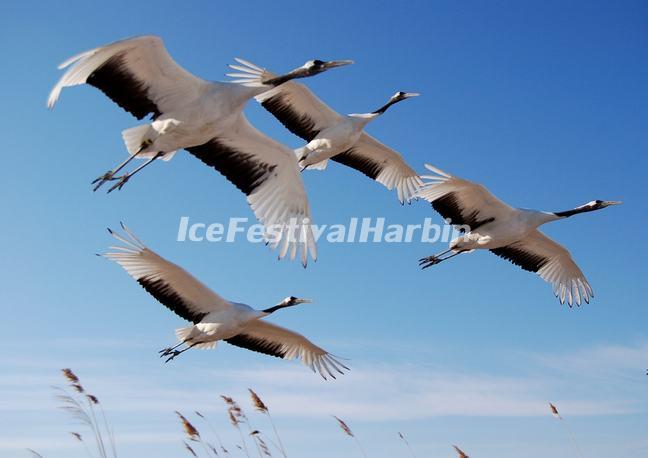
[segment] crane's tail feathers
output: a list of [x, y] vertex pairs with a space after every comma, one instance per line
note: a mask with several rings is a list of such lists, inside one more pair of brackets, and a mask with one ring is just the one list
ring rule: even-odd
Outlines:
[[[186, 327], [175, 329], [175, 334], [178, 341], [186, 344], [192, 348], [203, 349], [212, 349], [216, 347], [217, 341], [197, 342], [193, 342], [192, 337], [193, 331], [196, 329], [194, 325]], [[200, 332], [194, 338], [198, 340]]]
[[195, 344], [191, 344], [192, 348], [206, 350], [214, 349], [217, 345], [217, 341], [207, 341], [209, 342], [204, 342]]
[[[129, 154], [133, 155], [137, 154], [137, 158], [144, 159], [150, 159], [154, 157], [158, 154], [158, 151], [141, 151], [151, 144], [153, 144], [151, 138], [155, 133], [150, 124], [146, 124], [126, 129], [122, 131], [122, 137]], [[173, 158], [177, 151], [166, 152], [159, 158], [164, 161], [168, 161]]]
[[193, 324], [192, 326], [185, 327], [176, 329], [175, 332], [176, 338], [181, 342], [186, 342], [187, 340], [190, 336], [194, 328]]
[[314, 164], [312, 164], [306, 167], [309, 170], [325, 170], [328, 164], [328, 158], [324, 160]]
[[250, 62], [240, 58], [234, 58], [241, 65], [230, 64], [229, 67], [241, 73], [229, 73], [225, 75], [235, 79], [230, 82], [235, 83], [248, 87], [264, 87], [264, 81], [274, 78], [276, 75]]

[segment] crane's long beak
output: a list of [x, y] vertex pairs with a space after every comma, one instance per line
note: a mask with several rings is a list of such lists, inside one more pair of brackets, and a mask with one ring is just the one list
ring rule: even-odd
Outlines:
[[354, 61], [350, 60], [339, 60], [335, 61], [329, 61], [324, 63], [323, 66], [327, 69], [343, 66], [349, 65], [354, 63]]
[[617, 205], [619, 205], [623, 203], [622, 201], [606, 201], [604, 202], [606, 206]]
[[420, 93], [415, 93], [411, 92], [413, 93], [405, 93], [403, 97], [406, 98], [408, 98], [420, 96]]
[[307, 299], [299, 298], [295, 300], [296, 305], [297, 304], [307, 303], [311, 303], [314, 302], [310, 299]]

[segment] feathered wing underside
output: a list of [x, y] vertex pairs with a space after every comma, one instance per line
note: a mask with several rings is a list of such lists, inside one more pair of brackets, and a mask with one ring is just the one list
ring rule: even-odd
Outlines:
[[389, 190], [396, 189], [399, 201], [402, 203], [411, 201], [422, 183], [420, 177], [405, 161], [401, 155], [369, 135], [363, 132], [354, 146], [347, 151], [332, 157], [333, 160], [353, 168], [382, 184]]
[[309, 254], [314, 261], [317, 257], [316, 247], [311, 225], [311, 215], [307, 196], [297, 164], [297, 159], [292, 151], [258, 131], [241, 114], [233, 126], [225, 133], [202, 145], [186, 148], [189, 152], [217, 170], [246, 194], [248, 201], [258, 220], [266, 227], [269, 244], [273, 248], [278, 248], [280, 260], [289, 254], [291, 260], [295, 258], [299, 250], [302, 264], [306, 267]]
[[58, 67], [62, 69], [69, 67], [51, 92], [48, 101], [48, 107], [52, 108], [58, 99], [62, 88], [87, 83], [99, 89], [126, 111], [141, 119], [151, 114], [154, 119], [161, 114], [175, 109], [198, 97], [209, 83], [191, 74], [176, 63], [168, 53], [161, 39], [155, 36], [143, 36], [119, 41], [81, 53], [69, 59]]
[[343, 369], [349, 369], [325, 350], [315, 345], [302, 335], [262, 320], [256, 320], [246, 325], [245, 330], [240, 334], [224, 340], [230, 344], [268, 355], [290, 360], [295, 359], [300, 359], [302, 363], [318, 373], [324, 378], [330, 377], [335, 378], [335, 373], [343, 374]]
[[231, 304], [208, 288], [182, 268], [168, 261], [146, 247], [132, 232], [122, 225], [126, 234], [122, 235], [109, 231], [122, 244], [109, 247], [113, 250], [102, 256], [116, 262], [158, 301], [184, 319], [196, 323], [200, 322], [208, 313], [231, 308]]
[[426, 180], [415, 195], [430, 202], [434, 209], [445, 219], [449, 219], [453, 225], [467, 226], [472, 230], [484, 224], [500, 218], [504, 219], [513, 213], [514, 209], [496, 197], [482, 185], [450, 175], [426, 163], [425, 168], [435, 173], [432, 175], [425, 175], [420, 177]]
[[543, 234], [539, 230], [534, 230], [526, 237], [508, 246], [491, 250], [495, 254], [519, 266], [525, 270], [538, 273], [539, 276], [552, 285], [554, 293], [561, 303], [567, 302], [569, 306], [580, 305], [583, 300], [588, 304], [593, 295], [593, 291], [583, 273], [573, 260], [568, 250], [564, 247]]
[[[330, 108], [304, 85], [293, 81], [289, 81], [256, 96], [256, 100], [294, 134], [307, 141], [311, 141], [322, 130], [336, 124], [341, 120], [341, 116]], [[258, 86], [260, 82], [271, 78], [275, 75], [246, 61], [236, 59], [242, 65], [235, 65], [229, 66], [243, 73], [234, 73], [228, 75], [238, 79], [233, 82], [241, 84]]]

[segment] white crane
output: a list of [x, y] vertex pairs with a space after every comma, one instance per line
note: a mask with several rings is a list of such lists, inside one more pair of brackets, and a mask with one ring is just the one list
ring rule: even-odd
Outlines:
[[[393, 104], [420, 95], [416, 93], [398, 92], [392, 96], [386, 104], [372, 113], [340, 115], [324, 103], [304, 85], [291, 81], [256, 96], [256, 99], [290, 131], [308, 142], [304, 147], [295, 151], [302, 169], [325, 169], [330, 159], [353, 168], [380, 183], [390, 190], [396, 188], [399, 202], [410, 201], [420, 183], [418, 175], [404, 160], [400, 154], [364, 132], [365, 125], [382, 114]], [[242, 72], [227, 75], [238, 79], [234, 81], [246, 85], [255, 86], [261, 81], [276, 77], [273, 73], [248, 63], [241, 66], [229, 66]]]
[[279, 310], [312, 301], [289, 296], [278, 304], [263, 310], [256, 310], [245, 304], [227, 301], [207, 287], [182, 268], [168, 261], [149, 249], [122, 223], [123, 235], [107, 229], [122, 245], [110, 246], [112, 251], [101, 255], [118, 263], [153, 297], [183, 319], [193, 322], [193, 325], [175, 330], [179, 344], [160, 351], [161, 357], [167, 357], [167, 362], [191, 348], [213, 349], [219, 341], [264, 354], [290, 360], [296, 358], [326, 379], [348, 368], [333, 356], [301, 335], [268, 322], [262, 319]]
[[[222, 174], [244, 193], [257, 218], [267, 228], [274, 226], [282, 230], [270, 241], [273, 247], [281, 245], [279, 257], [283, 258], [289, 250], [294, 260], [298, 240], [301, 245], [302, 265], [306, 265], [308, 249], [312, 258], [316, 259], [316, 250], [309, 223], [310, 211], [307, 197], [293, 152], [255, 129], [241, 112], [248, 100], [266, 90], [291, 79], [312, 76], [332, 68], [348, 64], [352, 61], [311, 61], [284, 75], [261, 81], [252, 88], [226, 82], [210, 82], [194, 76], [173, 61], [160, 38], [155, 36], [143, 36], [115, 42], [77, 55], [62, 63], [59, 68], [69, 67], [50, 93], [47, 105], [52, 109], [64, 87], [87, 83], [99, 89], [121, 107], [141, 120], [151, 114], [152, 122], [124, 130], [122, 135], [130, 155], [124, 162], [95, 180], [95, 190], [108, 181], [117, 181], [109, 190], [121, 189], [133, 175], [156, 159], [170, 160], [178, 150], [185, 149]], [[150, 159], [133, 171], [120, 176], [116, 176], [134, 157]]]
[[[434, 209], [454, 225], [462, 226], [463, 234], [450, 242], [449, 249], [439, 254], [422, 258], [419, 263], [424, 269], [462, 253], [466, 253], [478, 249], [486, 249], [528, 271], [534, 272], [552, 285], [554, 293], [561, 303], [580, 305], [582, 300], [588, 303], [593, 294], [592, 289], [582, 272], [573, 260], [568, 250], [539, 231], [538, 227], [543, 224], [572, 216], [576, 214], [598, 210], [621, 202], [596, 200], [567, 211], [551, 212], [514, 208], [499, 200], [482, 185], [450, 175], [426, 163], [426, 168], [435, 174], [420, 177], [427, 180], [416, 195], [430, 202]], [[453, 253], [443, 258], [439, 257], [451, 252]]]

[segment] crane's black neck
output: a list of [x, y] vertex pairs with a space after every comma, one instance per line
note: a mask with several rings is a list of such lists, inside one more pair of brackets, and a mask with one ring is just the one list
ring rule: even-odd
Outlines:
[[302, 68], [298, 68], [286, 74], [274, 77], [270, 79], [263, 82], [264, 85], [268, 85], [276, 87], [280, 85], [293, 79], [307, 77], [312, 75], [312, 73]]
[[278, 310], [296, 305], [297, 304], [291, 303], [281, 303], [266, 309], [262, 310], [262, 312], [269, 314], [276, 312]]
[[382, 114], [391, 106], [396, 103], [400, 101], [401, 100], [395, 99], [391, 99], [384, 105], [378, 109], [371, 113], [380, 115]]
[[597, 210], [604, 208], [599, 206], [586, 204], [582, 206], [569, 210], [558, 212], [554, 212], [555, 215], [561, 218], [571, 217], [571, 216], [582, 213], [589, 212]]

